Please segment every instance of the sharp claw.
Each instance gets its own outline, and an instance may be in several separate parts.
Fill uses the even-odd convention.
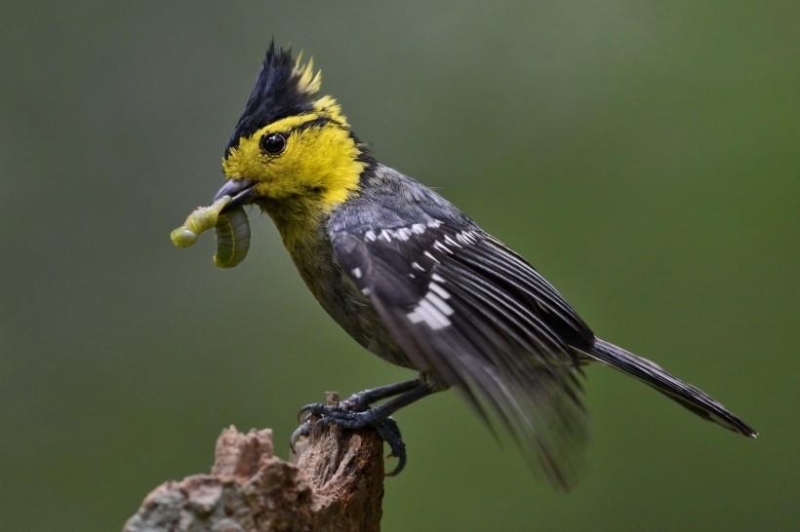
[[[375,427],[379,435],[389,446],[391,451],[388,457],[397,457],[398,463],[392,471],[386,474],[386,476],[396,476],[405,468],[407,460],[407,455],[404,442],[403,442],[399,427],[394,419],[390,417],[375,425]]]
[[[369,409],[364,405],[362,396],[355,395],[346,401],[340,402],[336,407],[319,403],[311,403],[304,406],[298,411],[298,418],[302,424],[292,433],[290,440],[291,450],[295,453],[295,444],[301,436],[317,438],[327,426],[333,423],[347,430],[356,430],[366,427],[372,427],[376,430],[383,441],[387,443],[391,451],[388,456],[397,458],[398,462],[392,471],[388,472],[385,476],[396,476],[405,468],[407,461],[406,449],[398,425],[392,417],[382,418],[378,412]],[[312,425],[312,417],[317,418]]]
[[[393,470],[385,474],[385,476],[392,477],[396,476],[403,471],[406,465],[407,459],[405,455],[401,455],[403,456],[398,457],[398,462]]]
[[[327,427],[331,422],[330,418],[323,417],[323,418],[318,419],[311,429],[312,437],[317,438],[322,434],[323,429]]]
[[[292,434],[290,438],[290,448],[293,454],[296,454],[296,444],[300,437],[308,437],[310,432],[309,425],[310,427],[310,422],[306,420],[299,425]]]
[[[310,416],[315,415],[319,415],[324,412],[325,406],[321,403],[311,403],[305,405],[299,409],[297,416],[298,421],[302,423],[307,421]]]

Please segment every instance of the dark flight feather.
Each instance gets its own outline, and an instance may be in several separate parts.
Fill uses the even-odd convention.
[[[584,353],[594,359],[635,378],[647,384],[697,415],[707,420],[718,424],[730,430],[749,437],[757,437],[757,432],[745,422],[707,394],[701,390],[672,375],[654,362],[629,352],[615,345],[598,338],[592,348]]]
[[[656,364],[598,338],[550,283],[520,256],[489,235],[433,191],[383,166],[379,174],[369,173],[363,193],[331,216],[328,227],[335,260],[358,289],[366,296],[406,359],[393,362],[429,373],[439,381],[460,390],[480,416],[490,425],[493,418],[506,427],[531,463],[538,465],[555,485],[567,489],[572,484],[588,433],[586,415],[581,402],[581,365],[590,360],[602,362],[644,382],[705,419],[750,437],[756,434],[752,428],[705,393],[666,372]]]
[[[584,340],[594,336],[560,296],[529,265],[527,275],[519,276],[520,259],[476,228],[467,232],[437,220],[411,231],[412,224],[387,231],[371,231],[363,226],[356,232],[338,232],[331,237],[336,260],[361,290],[365,292],[392,335],[415,367],[460,390],[487,424],[493,415],[509,430],[519,447],[543,470],[551,481],[566,489],[573,483],[580,451],[588,438],[586,414],[580,402],[579,367],[574,353],[562,339],[560,331],[572,331],[568,336]]]

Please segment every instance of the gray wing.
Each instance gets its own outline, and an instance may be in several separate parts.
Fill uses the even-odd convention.
[[[427,190],[413,202],[396,209],[370,197],[349,207],[355,211],[339,213],[330,225],[330,236],[336,261],[369,300],[396,342],[419,370],[430,372],[446,384],[458,388],[488,424],[491,414],[508,429],[520,447],[556,486],[568,488],[574,477],[576,462],[588,434],[585,412],[580,402],[579,363],[570,346],[591,345],[594,335],[557,291],[524,260],[484,232],[439,197]]]

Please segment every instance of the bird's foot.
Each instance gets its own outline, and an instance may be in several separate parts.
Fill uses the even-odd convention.
[[[370,427],[374,428],[383,441],[387,443],[391,450],[389,457],[395,457],[399,460],[396,466],[387,476],[393,476],[399,474],[404,468],[406,464],[406,449],[398,425],[394,419],[386,415],[378,408],[370,409],[362,394],[355,394],[349,398],[334,405],[327,405],[320,403],[314,403],[304,406],[299,413],[301,424],[293,433],[290,442],[293,450],[296,442],[301,437],[317,436],[327,425],[334,424],[346,430],[357,430]]]

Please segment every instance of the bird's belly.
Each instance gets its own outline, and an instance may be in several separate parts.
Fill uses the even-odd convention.
[[[393,364],[414,369],[413,365],[396,343],[369,301],[338,266],[333,258],[330,245],[316,245],[314,250],[290,250],[293,259],[304,281],[321,306],[347,333],[366,349]],[[307,255],[301,256],[304,251]]]

